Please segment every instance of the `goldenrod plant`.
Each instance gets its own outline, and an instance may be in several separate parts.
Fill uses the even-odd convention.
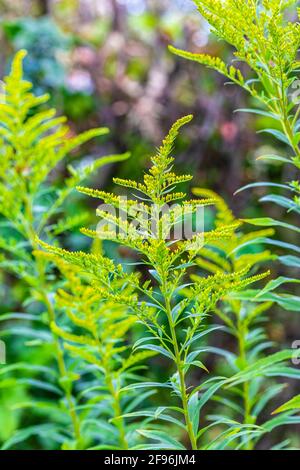
[[[299,236],[300,186],[297,175],[293,182],[255,183],[244,188],[259,187],[274,188],[274,194],[266,194],[261,200],[276,203],[294,218],[281,221],[268,217],[238,220],[221,197],[208,189],[194,188],[195,199],[187,200],[187,191],[193,176],[176,174],[173,152],[180,129],[192,120],[191,114],[176,121],[151,159],[149,169],[140,180],[113,178],[118,188],[114,193],[82,186],[92,173],[106,164],[126,160],[129,154],[102,157],[85,166],[68,164],[70,153],[91,139],[107,135],[107,128],[93,129],[75,137],[63,117],[47,107],[48,95],[34,96],[31,84],[23,78],[24,51],[20,51],[13,61],[10,74],[5,78],[0,107],[0,130],[2,161],[0,171],[0,266],[4,280],[18,277],[23,290],[14,304],[19,311],[2,314],[0,338],[6,341],[8,360],[13,348],[15,357],[0,368],[1,392],[14,396],[9,431],[0,430],[2,449],[37,447],[50,449],[187,450],[257,449],[264,445],[265,437],[273,449],[290,448],[290,442],[279,440],[276,431],[279,426],[299,423],[299,396],[277,408],[285,379],[300,379],[300,371],[289,364],[296,351],[280,348],[269,340],[264,323],[270,306],[278,305],[289,311],[300,312],[300,295],[282,291],[282,285],[298,286],[299,278],[283,275],[260,288],[249,288],[250,284],[269,278],[269,266],[278,259],[285,268],[300,269],[298,243],[275,240],[274,228],[287,229]],[[195,4],[218,36],[235,48],[235,60],[247,63],[245,69],[224,62],[221,58],[171,49],[175,53],[218,71],[250,94],[255,108],[238,110],[258,114],[271,123],[264,131],[277,140],[282,149],[289,146],[289,155],[275,154],[259,157],[270,163],[289,165],[297,173],[300,168],[299,104],[295,101],[298,69],[299,25],[291,20],[296,13],[294,1],[264,0],[195,0]],[[85,214],[68,215],[67,200],[75,186],[80,194],[99,200],[95,227],[81,229],[81,233],[92,239],[90,251],[71,251],[65,232],[87,223]],[[216,347],[214,338],[234,337],[234,349]],[[56,181],[55,170],[63,164],[67,174],[62,182]],[[268,250],[270,246],[287,251],[281,256]],[[216,215],[208,228],[207,213]],[[248,233],[250,224],[261,228]],[[126,251],[128,259],[118,256]]]
[[[298,220],[300,211],[299,203],[300,185],[298,176],[300,167],[299,130],[299,66],[298,53],[300,41],[297,1],[265,0],[193,0],[200,13],[208,22],[214,34],[234,47],[235,63],[244,63],[248,66],[243,73],[239,66],[225,63],[220,57],[214,57],[207,54],[187,52],[170,46],[172,52],[182,57],[202,64],[217,71],[226,77],[233,83],[241,87],[252,96],[254,105],[251,109],[241,109],[237,111],[253,113],[268,119],[268,126],[260,131],[276,138],[276,144],[283,151],[259,156],[261,160],[294,168],[295,177],[294,181],[272,182],[258,182],[245,186],[242,190],[257,187],[273,188],[274,193],[264,195],[260,201],[274,203],[294,216],[294,224],[284,220],[277,220],[268,217],[246,220],[253,225],[267,227],[277,227],[287,229],[297,236],[300,231]],[[297,285],[300,280],[296,277],[281,276],[277,279],[270,281],[262,291],[248,290],[237,296],[240,299],[262,302],[275,302],[286,310],[300,312],[300,297],[289,292],[278,292],[278,288],[284,284]],[[278,258],[282,264],[298,272],[300,267],[299,245],[263,237],[260,241],[284,249],[286,253]],[[278,410],[299,411],[299,396]],[[254,239],[242,244],[240,250],[258,241]]]
[[[84,275],[82,275],[82,260],[78,265],[64,261],[61,257],[39,251],[38,256],[52,261],[60,269],[64,285],[56,292],[55,303],[58,313],[56,321],[51,324],[52,331],[63,340],[65,350],[74,357],[81,359],[74,370],[79,381],[76,410],[80,423],[82,447],[96,449],[113,449],[126,450],[136,442],[134,426],[127,426],[122,416],[125,412],[136,409],[142,401],[147,399],[149,392],[142,394],[132,390],[124,393],[125,385],[132,381],[131,374],[138,378],[138,364],[157,353],[150,351],[132,353],[129,341],[128,333],[136,322],[136,317],[129,313],[124,301],[106,300],[97,286],[109,286],[109,291],[122,292],[123,299],[130,303],[133,292],[136,274],[126,274],[120,266],[116,267],[112,261],[94,250],[92,255],[78,255],[84,262]],[[55,250],[68,260],[68,255],[62,250]]]
[[[127,247],[137,252],[148,272],[148,279],[142,279],[136,274],[123,276],[122,268],[113,265],[113,261],[80,252],[69,252],[41,243],[48,251],[81,268],[83,272],[93,276],[90,283],[94,295],[100,295],[103,301],[122,306],[127,309],[127,322],[131,322],[133,318],[144,325],[145,333],[133,346],[133,352],[127,360],[130,365],[137,354],[158,353],[173,363],[172,374],[166,382],[139,382],[125,386],[119,393],[132,390],[162,387],[168,391],[170,398],[175,394],[177,402],[162,403],[160,407],[123,414],[125,421],[148,416],[150,422],[160,421],[172,423],[179,428],[173,436],[152,424],[137,431],[150,442],[133,446],[137,449],[185,449],[184,443],[175,436],[182,434],[182,429],[186,432],[188,443],[187,447],[196,450],[200,448],[200,439],[206,429],[200,429],[200,411],[216,390],[228,382],[223,378],[212,378],[197,386],[188,385],[190,370],[194,368],[208,372],[200,356],[205,353],[203,338],[216,330],[216,326],[209,326],[207,317],[222,297],[232,291],[242,289],[249,284],[265,277],[266,273],[246,277],[249,270],[247,266],[228,273],[218,272],[208,277],[199,278],[187,283],[187,276],[203,247],[213,242],[232,238],[240,222],[219,224],[213,231],[204,232],[203,228],[188,238],[178,236],[178,225],[186,223],[187,217],[197,216],[197,209],[214,204],[215,198],[206,198],[174,203],[185,198],[185,193],[176,189],[178,185],[191,180],[191,175],[177,176],[173,169],[174,159],[171,154],[179,129],[191,120],[193,116],[186,116],[176,122],[152,159],[152,165],[142,182],[115,179],[115,183],[135,191],[136,199],[129,199],[99,190],[79,187],[80,192],[101,200],[106,204],[97,208],[101,221],[96,230],[82,229],[83,233],[95,239],[108,240]],[[257,431],[255,426],[225,420],[224,424],[229,428],[228,434],[237,436]],[[55,331],[67,341],[85,343],[84,338],[70,335],[55,326]],[[71,317],[74,323],[85,325],[82,320]],[[87,340],[87,344],[95,347],[94,340]],[[133,289],[133,293],[128,296],[127,287]],[[104,363],[101,357],[99,365]]]
[[[32,92],[32,85],[23,78],[23,62],[26,52],[21,50],[16,55],[13,61],[10,74],[5,78],[1,96],[0,113],[1,162],[0,175],[0,208],[1,220],[0,233],[1,259],[0,266],[2,270],[20,278],[28,288],[24,307],[37,303],[41,306],[39,310],[40,314],[22,313],[11,313],[1,316],[1,321],[10,326],[2,330],[1,335],[19,335],[27,348],[45,347],[50,357],[55,356],[58,371],[45,364],[14,363],[2,368],[0,373],[9,378],[2,384],[11,389],[16,386],[12,377],[20,378],[20,383],[26,383],[34,395],[35,390],[52,392],[55,398],[62,398],[56,412],[63,416],[62,421],[66,421],[64,414],[68,414],[71,425],[70,432],[65,434],[66,441],[74,441],[74,446],[80,446],[80,428],[72,394],[73,375],[67,368],[63,350],[57,334],[50,328],[55,319],[55,309],[51,296],[51,282],[48,276],[48,261],[36,255],[37,243],[36,238],[37,234],[45,233],[49,240],[58,233],[60,225],[72,227],[82,223],[82,218],[59,218],[66,199],[74,187],[89,176],[93,171],[105,164],[126,159],[128,155],[112,156],[99,158],[89,165],[77,167],[68,165],[70,176],[65,179],[62,187],[51,184],[50,174],[69,153],[91,139],[109,133],[107,128],[92,129],[72,138],[65,116],[56,116],[56,110],[47,108],[48,95],[35,96]],[[16,436],[6,442],[6,447],[33,434],[43,434],[43,428],[49,439],[64,439],[50,423],[21,431],[21,436]],[[19,404],[15,408],[30,407],[34,410],[44,408],[47,414],[47,405],[34,400]]]
[[[225,387],[212,398],[219,404],[219,412],[212,418],[220,424],[220,415],[233,419],[239,420],[243,419],[244,424],[260,424],[259,429],[250,436],[245,435],[241,437],[240,442],[233,442],[234,448],[249,449],[254,449],[259,441],[268,433],[287,422],[298,422],[298,419],[291,418],[289,413],[279,419],[275,418],[269,414],[274,410],[271,404],[273,399],[279,395],[286,388],[286,384],[280,382],[281,377],[292,377],[300,379],[300,375],[296,368],[289,368],[285,362],[280,360],[280,355],[275,355],[276,359],[271,355],[272,359],[264,369],[264,375],[256,374],[251,378],[234,387]],[[223,297],[221,302],[215,307],[214,311],[226,328],[226,333],[235,338],[236,346],[234,351],[209,346],[209,352],[215,353],[226,361],[225,373],[234,375],[250,367],[254,371],[259,369],[261,362],[268,350],[277,346],[268,337],[264,324],[268,318],[267,312],[272,307],[273,301],[257,303],[250,297],[244,300],[234,293],[230,293]],[[239,229],[229,240],[215,240],[202,250],[196,262],[201,271],[226,274],[241,270],[246,264],[254,275],[260,266],[273,261],[276,257],[258,241],[253,251],[241,252],[239,247],[253,240],[263,239],[274,235],[274,229],[267,228],[243,234]],[[224,199],[209,189],[199,188],[194,188],[193,193],[199,197],[210,197],[215,199],[215,206],[216,212],[215,223],[217,228],[220,224],[231,224],[235,222],[234,216]],[[280,442],[273,446],[277,448],[289,444]],[[199,275],[193,274],[191,278],[196,279]],[[223,445],[223,437],[219,444]]]

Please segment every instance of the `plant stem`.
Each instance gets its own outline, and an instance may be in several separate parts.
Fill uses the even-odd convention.
[[[62,349],[60,343],[59,339],[55,333],[52,330],[50,326],[55,320],[55,313],[47,294],[48,292],[45,281],[45,273],[44,262],[43,264],[39,258],[35,257],[35,261],[40,281],[39,293],[47,311],[48,317],[48,325],[52,335],[55,352],[60,378],[62,379],[67,377],[67,370]],[[68,406],[68,409],[72,424],[74,437],[76,442],[76,448],[80,447],[81,436],[80,433],[80,424],[74,405],[70,384],[66,383],[67,384],[60,384],[65,394],[65,398]],[[26,215],[28,223],[26,227],[26,232],[33,251],[38,250],[38,245],[35,238],[36,236],[34,228],[34,219],[30,201],[26,198],[25,203]]]
[[[81,439],[80,430],[80,424],[75,408],[71,390],[69,384],[65,384],[67,386],[61,385],[62,388],[65,393],[65,397],[68,405],[68,408],[72,423],[73,427],[73,432],[76,442],[76,449],[80,444]],[[67,377],[67,371],[64,358],[62,349],[58,338],[56,334],[55,334],[50,327],[50,330],[52,334],[58,367],[61,379]],[[55,313],[45,290],[40,289],[40,293],[42,296],[45,305],[47,309],[48,317],[50,324],[55,321]]]
[[[175,363],[179,377],[180,387],[180,391],[182,403],[185,419],[186,427],[189,438],[191,444],[192,450],[198,450],[197,444],[197,440],[193,429],[193,425],[191,421],[188,406],[188,395],[186,389],[184,367],[184,365],[182,361],[177,338],[175,325],[172,316],[172,312],[170,299],[166,288],[166,284],[164,281],[162,288],[162,293],[164,297],[165,301],[166,312],[172,339],[174,349],[175,357]]]
[[[119,391],[115,389],[113,378],[111,374],[108,374],[106,381],[109,390],[113,400],[112,405],[116,422],[116,426],[119,432],[119,439],[122,450],[128,450],[129,447],[127,442],[125,429],[124,422],[123,418],[121,418],[122,413],[120,401]]]
[[[247,367],[248,363],[247,364],[246,349],[246,344],[245,340],[246,334],[244,326],[240,318],[240,313],[238,313],[237,332],[239,347],[239,357],[241,361],[241,365],[243,369]],[[244,424],[252,424],[251,411],[251,405],[250,392],[249,387],[250,385],[248,381],[243,383],[244,413]],[[246,450],[253,450],[253,444],[249,437],[246,444]]]
[[[112,398],[112,405],[116,426],[119,432],[119,440],[120,446],[122,450],[128,450],[129,446],[126,437],[126,433],[125,426],[123,418],[121,418],[122,414],[122,410],[120,400],[120,393],[119,386],[117,387],[115,386],[116,382],[114,379],[114,373],[110,365],[109,357],[104,353],[103,353],[101,341],[96,326],[93,330],[93,336],[96,342],[100,357],[102,357],[102,365],[104,372],[106,385],[110,394]]]

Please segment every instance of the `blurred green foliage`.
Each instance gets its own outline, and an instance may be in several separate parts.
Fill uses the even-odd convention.
[[[110,138],[87,143],[79,154],[72,154],[70,159],[76,168],[80,168],[79,160],[86,164],[103,155],[121,153],[131,149],[132,159],[103,168],[100,175],[89,177],[91,186],[110,190],[112,175],[122,178],[139,179],[149,165],[149,157],[175,119],[191,112],[196,116],[195,121],[184,130],[178,140],[176,162],[180,172],[194,174],[194,185],[214,189],[228,202],[235,215],[246,218],[262,216],[262,207],[257,203],[258,196],[265,196],[264,188],[258,188],[234,198],[233,192],[243,185],[255,181],[271,181],[289,180],[295,177],[293,171],[275,164],[270,168],[265,161],[255,162],[260,154],[277,153],[284,145],[274,142],[272,138],[256,135],[256,131],[270,126],[270,117],[232,113],[237,108],[247,108],[253,105],[253,99],[232,86],[224,86],[225,79],[192,63],[188,63],[170,54],[167,49],[168,44],[175,44],[183,49],[198,53],[205,52],[231,60],[232,47],[211,37],[208,26],[195,11],[190,0],[134,0],[130,1],[104,0],[63,0],[49,1],[2,0],[0,4],[1,76],[5,75],[10,66],[14,52],[22,48],[28,49],[28,57],[25,63],[25,75],[33,84],[38,95],[50,92],[52,104],[58,109],[59,114],[67,116],[71,135],[98,126],[108,126],[111,130]],[[19,427],[35,425],[39,418],[28,410],[24,412],[14,408],[14,403],[27,401],[32,390],[29,372],[18,372],[18,378],[23,377],[25,382],[21,387],[11,378],[1,382],[0,395],[0,440],[5,441],[13,436]],[[45,312],[33,300],[27,287],[17,277],[1,272],[0,313],[21,312],[28,307],[45,321]],[[53,361],[51,350],[46,344],[42,350],[35,348],[35,340],[25,342],[22,337],[16,335],[8,350],[8,362],[13,363],[22,356],[25,363],[38,364],[48,367]],[[270,338],[283,344],[291,345],[297,323],[295,317],[272,307],[272,320],[267,326]],[[97,206],[87,198],[71,195],[65,208],[66,215],[70,217],[82,212],[91,214]],[[136,263],[136,259],[132,253],[108,242],[102,248],[111,257],[121,262]],[[40,437],[30,436],[21,448],[59,447],[58,442],[47,442],[48,427],[40,429]],[[88,242],[83,236],[69,230],[61,236],[63,245],[73,249],[87,249]],[[169,376],[168,361],[154,359],[152,364],[162,381]],[[51,174],[51,183],[61,185],[67,177],[66,165],[61,164]],[[229,369],[219,357],[209,358],[209,368],[220,375]],[[214,345],[229,351],[235,348],[235,342],[229,337],[220,337]],[[279,218],[281,209],[266,205],[265,210],[269,216]],[[214,213],[210,210],[207,216],[208,229],[213,226]],[[285,435],[292,436],[295,446],[299,445],[298,438],[289,428]],[[34,398],[44,399],[48,392],[39,392],[33,391]],[[288,234],[288,242],[295,243],[296,234]],[[134,339],[139,339],[139,327],[132,332]],[[198,371],[193,375],[197,382],[202,376]],[[92,216],[87,215],[86,226]],[[207,441],[215,435],[213,430]],[[287,274],[284,269],[278,274]],[[266,437],[266,446],[271,445]]]

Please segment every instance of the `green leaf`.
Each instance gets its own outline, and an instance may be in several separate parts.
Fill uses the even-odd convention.
[[[155,394],[157,392],[154,390],[150,390],[148,391],[137,394],[139,395],[130,401],[124,409],[125,414],[126,413],[130,413],[137,408],[141,403],[145,403],[148,397],[149,397]]]
[[[231,254],[235,253],[248,246],[254,245],[258,243],[262,243],[264,244],[276,246],[281,248],[288,249],[292,250],[298,253],[300,253],[300,248],[299,246],[284,242],[267,238],[261,237],[259,237],[241,244],[232,250]]]
[[[25,313],[13,312],[11,313],[7,313],[0,316],[0,322],[3,321],[19,320],[30,321],[35,321],[39,322],[44,323],[42,319],[39,316]]]
[[[216,392],[218,390],[226,383],[226,378],[221,377],[217,377],[208,380],[195,389],[193,390],[192,395],[197,393],[199,389],[203,389],[205,387],[206,389],[200,397],[198,403],[198,407],[199,413],[203,407],[210,399]]]
[[[156,410],[146,410],[129,413],[122,415],[122,418],[127,419],[125,418],[145,417],[149,417],[156,421],[156,420],[160,420],[173,423],[174,424],[182,428],[183,429],[185,429],[185,425],[180,421],[172,416],[168,415],[169,414],[164,413],[165,407],[161,407]]]
[[[280,256],[278,259],[281,263],[287,266],[291,267],[300,268],[300,257],[292,256],[293,255],[289,255],[285,256]]]
[[[274,290],[278,287],[286,283],[300,283],[300,280],[291,278],[283,277],[282,276],[274,280],[271,280],[257,295],[257,297],[259,297],[264,294]]]
[[[294,163],[290,160],[284,157],[278,155],[270,154],[268,155],[264,155],[257,158],[257,160],[258,160],[277,161],[288,164],[292,164]]]
[[[271,369],[275,364],[284,362],[294,357],[295,350],[284,350],[279,352],[272,354],[267,357],[260,359],[235,375],[227,380],[227,387],[232,387],[241,383],[252,380],[257,377],[263,376],[267,373],[268,369]]]
[[[243,221],[252,225],[259,226],[265,226],[269,227],[278,226],[290,229],[299,233],[300,233],[300,228],[296,227],[296,226],[279,221],[269,217],[265,217],[263,218],[243,219],[242,218]]]
[[[291,146],[291,144],[289,140],[284,133],[276,129],[268,128],[270,129],[264,129],[260,131],[257,132],[260,133],[266,133],[270,134],[276,138],[280,141],[290,146]]]
[[[150,382],[143,382],[139,383],[140,382],[132,384],[131,384],[124,387],[120,390],[123,392],[123,391],[134,390],[142,388],[150,388],[154,389],[158,387],[161,388],[172,388],[170,384],[170,383]]]
[[[260,202],[270,202],[274,203],[291,211],[295,212],[300,213],[300,209],[294,201],[286,197],[274,194],[270,194],[260,198]]]
[[[258,417],[268,403],[274,398],[278,396],[281,391],[285,388],[286,388],[286,384],[275,384],[277,385],[270,386],[258,399],[251,413],[253,417],[254,416]]]
[[[31,373],[43,373],[47,376],[51,376],[56,378],[57,376],[56,372],[52,368],[44,366],[37,365],[25,363],[17,363],[2,367],[0,369],[0,375],[17,371],[27,372],[28,371]]]
[[[189,418],[192,424],[193,428],[194,435],[197,435],[198,431],[200,415],[201,402],[200,402],[198,393],[193,393],[189,399],[188,404],[188,408]]]
[[[213,332],[213,331],[220,330],[224,329],[224,327],[220,325],[221,326],[215,326],[215,325],[208,328],[206,328],[201,332],[200,332],[193,336],[190,340],[186,342],[185,346],[189,346],[195,342],[196,341]]]
[[[266,422],[262,425],[266,432],[271,432],[278,427],[285,425],[298,424],[300,423],[300,417],[296,416],[291,416],[291,415],[294,411],[295,410],[291,411],[288,411],[280,415],[279,415],[272,419]]]
[[[1,449],[2,450],[7,450],[25,441],[33,436],[41,436],[46,438],[47,440],[52,439],[56,440],[57,434],[57,426],[50,424],[41,424],[43,425],[38,425],[19,430],[9,440],[5,442]]]
[[[283,189],[288,189],[286,190],[292,191],[292,189],[290,186],[282,184],[267,182],[258,182],[256,183],[251,183],[244,186],[239,189],[234,193],[235,195],[245,190],[259,187],[275,187]]]
[[[275,414],[287,411],[294,410],[299,410],[300,412],[300,395],[297,395],[287,402],[276,409],[272,414]]]
[[[19,385],[20,384],[25,384],[38,389],[43,390],[54,393],[61,396],[62,394],[62,390],[50,383],[46,381],[43,381],[30,378],[23,378],[18,380]]]
[[[244,301],[255,302],[275,302],[283,308],[288,311],[293,311],[300,312],[300,297],[292,295],[279,293],[280,294],[271,293],[267,293],[260,295],[260,290],[250,289],[240,292],[233,292],[228,295],[228,298]]]
[[[32,338],[40,340],[43,342],[48,343],[53,343],[53,339],[52,334],[45,330],[35,330],[32,328],[27,327],[23,327],[19,326],[21,327],[12,327],[6,330],[1,330],[0,332],[0,336],[12,335],[16,335],[20,336],[24,338]]]
[[[251,113],[254,114],[260,115],[271,118],[277,120],[279,119],[279,116],[277,114],[267,111],[261,109],[253,108],[239,108],[241,109],[236,109],[235,112]]]
[[[161,449],[166,450],[186,450],[186,448],[179,442],[173,438],[168,434],[166,432],[153,430],[138,430],[137,432],[148,439],[154,439],[152,440],[158,441],[161,446]]]
[[[174,360],[174,355],[168,350],[161,346],[159,346],[152,344],[148,344],[137,347],[136,349],[143,349],[150,350],[163,355],[166,357],[167,357],[172,360]]]

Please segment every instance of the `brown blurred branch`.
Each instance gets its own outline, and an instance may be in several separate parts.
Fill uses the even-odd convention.
[[[49,0],[38,0],[38,4],[39,14],[42,16],[46,15],[50,13],[50,9]]]
[[[124,16],[125,12],[124,7],[117,2],[117,0],[111,0],[112,7],[113,13],[113,20],[112,29],[119,32],[123,31],[124,27]]]

